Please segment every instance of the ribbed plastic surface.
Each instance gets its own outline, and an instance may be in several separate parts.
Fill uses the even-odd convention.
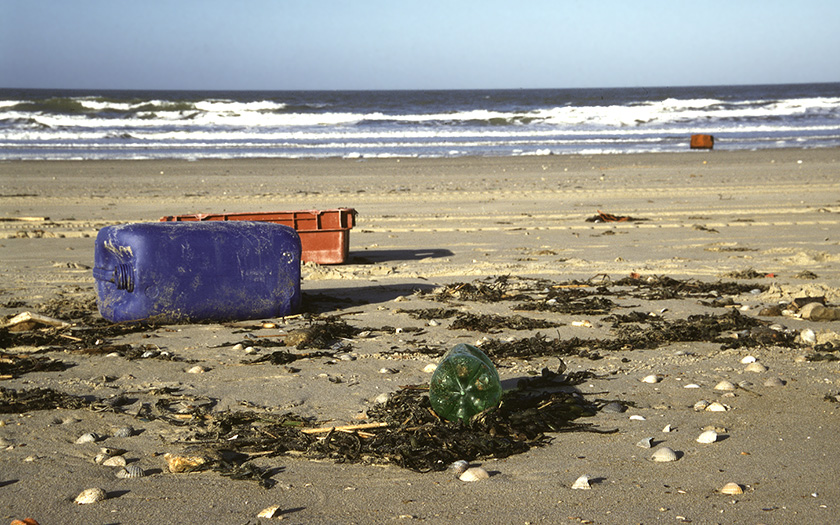
[[[293,228],[277,224],[239,221],[225,222],[172,222],[138,223],[104,227],[97,235],[94,258],[95,262],[94,274],[99,312],[105,318],[114,322],[149,320],[159,322],[219,321],[279,317],[295,313],[300,305],[300,276],[301,246],[299,237]]]

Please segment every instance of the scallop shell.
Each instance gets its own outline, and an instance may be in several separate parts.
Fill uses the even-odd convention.
[[[730,482],[723,486],[719,491],[720,493],[730,495],[734,495],[743,494],[743,489],[738,483]]]
[[[697,437],[696,441],[699,443],[703,443],[707,444],[717,442],[718,435],[716,431],[712,430],[708,430],[703,432]]]
[[[114,467],[124,467],[127,463],[125,457],[120,455],[121,456],[115,456],[104,459],[101,463],[103,466]]]
[[[98,434],[91,432],[81,435],[74,443],[78,444],[92,443],[100,440],[102,438]]]
[[[660,383],[658,382],[662,381],[662,376],[656,375],[657,374],[653,374],[645,376],[641,380],[641,382],[651,384]]]
[[[115,474],[117,478],[126,479],[137,478],[145,476],[145,473],[143,469],[136,465],[127,465],[117,470]]]
[[[209,460],[207,458],[200,456],[179,456],[167,453],[163,456],[171,473],[181,473],[190,472],[202,469]]]
[[[724,380],[719,382],[719,383],[715,385],[714,389],[720,391],[732,391],[737,388],[735,384],[727,380]]]
[[[589,482],[589,476],[585,475],[581,475],[571,486],[572,489],[581,490],[589,490],[592,488]]]
[[[758,362],[754,362],[749,364],[745,367],[745,371],[750,372],[761,373],[767,371],[767,367],[762,364]]]
[[[95,503],[107,499],[107,494],[103,489],[99,488],[90,488],[81,492],[73,501],[77,504],[82,505]]]
[[[465,472],[469,467],[469,463],[464,460],[459,460],[454,462],[450,465],[450,469],[454,472],[455,476],[459,476]]]
[[[472,467],[465,470],[459,477],[460,480],[469,482],[476,481],[484,480],[489,478],[488,472],[484,469],[480,467]]]
[[[727,411],[727,407],[722,404],[718,402],[712,402],[706,406],[705,411],[714,412],[722,412]]]
[[[112,437],[121,438],[125,438],[130,437],[134,435],[135,431],[130,425],[125,427],[121,427],[115,430]]]
[[[656,450],[651,456],[651,460],[655,462],[670,462],[677,461],[678,457],[676,452],[672,449],[668,447],[663,446]]]

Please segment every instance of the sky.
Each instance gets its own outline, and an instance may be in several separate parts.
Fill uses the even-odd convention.
[[[0,87],[29,88],[267,90],[571,88],[840,82],[840,0],[513,0],[41,0],[0,0]]]

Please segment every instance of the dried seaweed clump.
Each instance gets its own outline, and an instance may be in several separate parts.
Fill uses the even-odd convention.
[[[460,329],[477,331],[482,332],[492,332],[501,329],[524,330],[546,328],[560,326],[560,323],[544,320],[527,318],[519,315],[507,316],[484,314],[460,313],[450,326],[451,329]]]
[[[66,409],[77,409],[87,407],[90,403],[80,397],[63,393],[47,388],[38,388],[18,390],[0,387],[0,413],[22,413],[35,410]]]

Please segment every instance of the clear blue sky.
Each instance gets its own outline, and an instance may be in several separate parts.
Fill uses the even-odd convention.
[[[617,87],[817,82],[840,82],[840,1],[836,0],[513,0],[0,0],[0,87],[160,89],[389,89]]]

